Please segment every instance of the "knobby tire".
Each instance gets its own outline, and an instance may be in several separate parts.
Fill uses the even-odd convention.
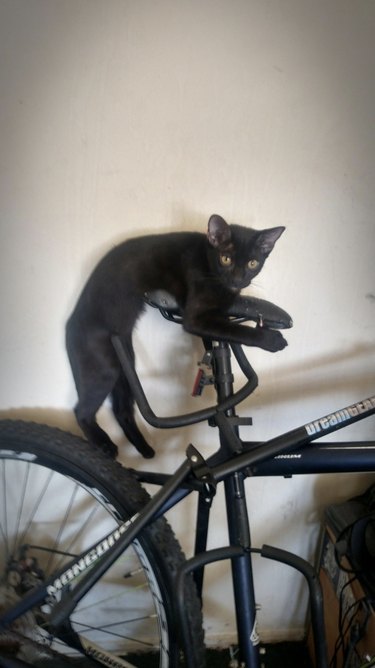
[[[39,584],[69,561],[141,509],[150,496],[130,472],[79,437],[49,426],[5,419],[0,425],[0,612],[18,601],[34,586]],[[164,518],[160,518],[142,532],[140,537],[78,604],[69,621],[73,630],[103,650],[103,654],[118,657],[136,667],[141,663],[146,651],[153,667],[172,668],[179,665],[181,652],[173,598],[175,576],[185,558],[171,528]],[[29,611],[0,634],[0,656],[18,657],[27,664],[43,668],[60,668],[111,665],[103,660],[83,657],[66,642],[62,633],[55,637],[48,621],[48,604]],[[204,649],[201,606],[191,579],[186,585],[186,607],[194,640],[190,651],[194,653],[197,666],[204,666]]]

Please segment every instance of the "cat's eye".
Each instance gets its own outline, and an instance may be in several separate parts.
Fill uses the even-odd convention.
[[[259,263],[259,261],[255,259],[251,259],[248,263],[248,265],[249,269],[254,270],[258,267]]]
[[[222,266],[227,267],[231,266],[232,262],[232,258],[230,255],[224,254],[220,254],[219,258]]]

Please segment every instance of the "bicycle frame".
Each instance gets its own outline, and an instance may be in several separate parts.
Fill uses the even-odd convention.
[[[375,397],[371,397],[262,443],[242,442],[238,434],[238,419],[229,399],[233,394],[229,346],[221,342],[214,351],[216,368],[218,400],[226,408],[215,413],[212,419],[219,429],[220,450],[205,462],[193,445],[188,447],[185,460],[173,475],[135,473],[139,480],[163,485],[141,512],[121,525],[71,562],[3,615],[0,624],[3,628],[34,606],[40,604],[80,576],[79,582],[54,607],[51,614],[51,624],[57,628],[63,628],[64,623],[78,602],[147,525],[193,491],[199,492],[195,553],[179,572],[176,585],[176,601],[188,668],[194,668],[188,649],[194,640],[190,635],[184,604],[184,583],[187,573],[193,572],[199,591],[202,595],[203,569],[209,563],[225,559],[231,560],[239,649],[239,663],[249,668],[259,668],[260,664],[256,626],[256,610],[253,581],[251,555],[256,551],[266,558],[278,560],[299,570],[306,578],[309,588],[317,667],[328,668],[323,618],[322,593],[316,572],[308,562],[285,551],[268,546],[257,549],[252,547],[244,484],[245,478],[251,476],[285,476],[320,472],[375,471],[375,441],[355,443],[324,443],[307,446],[325,435],[375,414]],[[229,532],[229,546],[205,552],[211,501],[218,482],[224,482]],[[70,631],[70,641],[72,645],[84,650],[77,635]],[[85,564],[85,571],[74,569],[79,562]]]

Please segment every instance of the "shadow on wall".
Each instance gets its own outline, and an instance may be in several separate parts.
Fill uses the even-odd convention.
[[[375,352],[375,344],[359,343],[346,350],[336,351],[315,357],[311,357],[305,361],[299,361],[287,366],[280,366],[276,371],[260,373],[260,385],[262,389],[261,404],[265,405],[270,402],[274,403],[284,403],[305,397],[319,396],[332,392],[336,393],[347,390],[353,392],[363,393],[366,386],[375,393],[375,372],[370,363],[366,363],[366,358],[371,359]],[[360,372],[358,366],[355,370],[351,365],[353,361],[363,357],[365,370]],[[277,394],[274,390],[275,378],[277,373]],[[325,376],[313,377],[319,372],[324,372]],[[363,400],[364,396],[358,396],[358,400]]]

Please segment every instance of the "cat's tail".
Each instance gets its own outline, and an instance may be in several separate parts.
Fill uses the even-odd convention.
[[[152,458],[156,452],[147,442],[140,431],[136,423],[134,415],[134,397],[129,383],[124,373],[121,369],[118,379],[111,392],[112,408],[115,416],[125,435],[128,439],[145,458]],[[134,365],[134,350],[129,342],[127,348],[131,354]]]

